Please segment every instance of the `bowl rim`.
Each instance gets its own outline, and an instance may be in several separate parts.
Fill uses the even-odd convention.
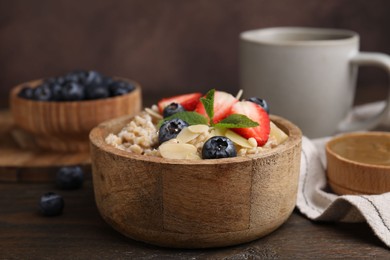
[[[354,138],[359,138],[363,136],[386,136],[390,138],[390,132],[378,131],[370,131],[368,132],[354,132],[341,134],[337,136],[332,138],[327,142],[325,147],[326,149],[327,154],[331,155],[332,156],[336,159],[340,161],[342,161],[350,165],[355,165],[366,168],[373,169],[373,168],[385,170],[390,170],[390,164],[389,166],[377,164],[373,164],[361,162],[354,160],[346,158],[333,150],[331,146],[338,142],[342,140]],[[328,157],[327,160],[329,161]]]
[[[42,83],[43,83],[46,78],[31,80],[18,84],[11,89],[9,94],[11,100],[13,98],[22,102],[29,102],[42,104],[42,103],[50,105],[69,104],[79,103],[86,104],[91,104],[92,102],[99,103],[103,103],[104,101],[117,99],[126,96],[133,94],[137,91],[141,91],[141,87],[140,83],[134,80],[116,76],[111,77],[113,78],[129,82],[135,85],[135,89],[123,95],[114,96],[105,98],[96,99],[92,99],[73,101],[42,101],[24,98],[20,97],[18,94],[21,89],[28,86],[34,88],[38,87]]]
[[[168,159],[155,156],[146,156],[125,151],[117,148],[105,142],[105,139],[108,134],[106,133],[103,137],[103,133],[113,126],[120,123],[124,124],[127,121],[131,120],[132,116],[124,116],[106,121],[100,124],[91,130],[89,136],[90,144],[93,145],[107,153],[126,158],[145,162],[158,163],[166,165],[207,165],[224,164],[228,164],[244,162],[248,162],[256,159],[268,157],[279,152],[287,150],[301,143],[302,133],[298,127],[288,120],[276,115],[270,115],[271,121],[278,125],[281,125],[289,131],[287,140],[278,146],[260,153],[261,154],[253,155],[239,156],[231,158],[209,159],[196,160],[190,159]]]

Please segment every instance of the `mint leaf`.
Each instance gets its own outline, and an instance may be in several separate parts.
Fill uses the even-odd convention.
[[[258,123],[252,120],[246,116],[241,114],[233,114],[218,122],[220,123],[215,124],[215,127],[228,128],[246,128],[255,127],[259,125]]]
[[[214,100],[215,90],[216,89],[213,89],[209,90],[206,94],[206,99],[213,100]]]
[[[210,120],[210,121],[211,126],[213,124],[214,110],[214,99],[215,89],[212,89],[207,93],[205,98],[202,97],[200,100],[202,103],[208,116]]]
[[[157,126],[157,128],[160,128],[162,124],[166,121],[176,118],[180,119],[186,122],[190,125],[204,124],[207,125],[208,123],[207,118],[200,114],[196,112],[185,111],[183,112],[179,112],[161,120],[160,121]]]

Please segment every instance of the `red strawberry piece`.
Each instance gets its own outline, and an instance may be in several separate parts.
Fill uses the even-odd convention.
[[[200,101],[200,97],[203,95],[200,93],[192,93],[188,94],[185,94],[161,99],[158,103],[159,112],[162,113],[165,107],[171,104],[172,103],[178,103],[183,106],[186,111],[193,111],[197,105]]]
[[[215,91],[214,98],[214,112],[213,123],[217,123],[229,115],[231,109],[234,104],[239,101],[235,98],[235,97],[228,93],[221,91]],[[195,108],[195,112],[197,112],[207,117],[208,117],[202,102],[199,102]]]
[[[256,139],[258,146],[263,146],[268,140],[270,132],[270,121],[269,116],[265,110],[259,105],[255,103],[248,101],[242,101],[235,103],[231,110],[231,114],[242,114],[246,116],[259,124],[259,126],[248,128],[239,128],[231,129],[240,135],[248,139],[248,138],[252,137]]]

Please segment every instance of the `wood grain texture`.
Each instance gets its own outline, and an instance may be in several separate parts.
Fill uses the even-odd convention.
[[[45,102],[30,100],[18,97],[19,92],[25,85],[35,87],[42,83],[42,79],[21,84],[13,88],[10,95],[11,104],[11,109],[15,124],[26,131],[32,134],[38,146],[44,149],[58,151],[88,151],[89,147],[88,135],[91,129],[100,123],[107,120],[125,115],[135,115],[140,111],[142,106],[141,89],[138,83],[132,82],[136,86],[135,90],[127,94],[110,98],[83,101],[61,102]]]
[[[300,162],[301,132],[295,125],[279,117],[271,116],[273,121],[289,134],[289,139],[283,144],[256,157],[242,157],[214,160],[173,160],[133,154],[117,149],[105,143],[105,138],[109,133],[119,131],[132,117],[126,117],[113,120],[100,125],[91,132],[91,157],[96,203],[103,218],[118,231],[134,239],[162,246],[188,248],[200,248],[233,245],[250,241],[270,233],[286,221],[295,206]]]
[[[86,181],[81,190],[69,191],[56,190],[52,183],[0,183],[0,259],[7,259],[142,259],[172,259],[183,260],[192,259],[196,260],[213,259],[239,260],[244,259],[389,259],[390,251],[377,239],[366,223],[313,223],[295,211],[280,228],[266,236],[248,243],[228,247],[205,249],[175,249],[158,247],[135,241],[120,234],[110,227],[100,216],[94,200],[94,194],[91,181]],[[65,202],[64,213],[60,217],[46,218],[38,214],[37,203],[40,196],[47,191],[53,191],[63,195]]]
[[[181,1],[175,0],[155,1],[133,0],[99,1],[90,0],[78,1],[59,0],[53,1],[48,0],[34,1],[18,0],[8,1],[2,0],[0,4],[0,93],[0,104],[6,102],[6,97],[11,87],[21,82],[50,75],[59,75],[75,69],[95,69],[107,75],[120,75],[138,80],[143,86],[144,96],[155,96],[155,100],[180,93],[200,92],[205,93],[213,87],[231,93],[236,93],[240,88],[238,70],[238,34],[246,30],[276,26],[301,26],[350,29],[358,32],[361,36],[361,47],[363,51],[370,51],[390,53],[390,34],[388,33],[390,0],[333,0],[321,1],[299,0],[287,0],[281,5],[279,1],[237,0],[213,0]],[[371,101],[383,99],[387,94],[387,75],[378,69],[362,67],[359,71],[358,90],[368,90]],[[375,87],[378,91],[372,92]]]
[[[32,135],[20,129],[14,124],[13,119],[9,110],[0,110],[0,182],[48,182],[54,180],[55,174],[59,167],[73,165],[81,165],[89,174],[90,170],[90,157],[88,151],[70,152],[60,152],[46,151],[37,146]]]
[[[370,156],[376,160],[381,158],[385,161],[389,160],[390,152],[387,147],[389,142],[390,136],[390,132],[366,132],[362,133],[351,133],[336,137],[330,140],[326,145],[327,167],[327,174],[328,182],[333,191],[339,194],[380,194],[390,191],[390,166],[386,165],[375,165],[352,160],[347,158],[335,149],[335,145],[342,146],[347,145],[348,140],[355,139],[356,141],[354,145],[363,145],[363,139],[365,139],[365,143],[369,143],[371,147],[366,147],[365,154],[362,156]],[[352,146],[347,149],[351,149],[356,152],[360,147]],[[366,153],[374,153],[377,152],[377,157]],[[385,144],[382,146],[378,145],[380,144]]]

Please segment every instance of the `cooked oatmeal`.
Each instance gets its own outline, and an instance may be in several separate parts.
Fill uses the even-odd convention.
[[[207,140],[213,136],[222,135],[229,137],[235,144],[238,156],[255,155],[265,150],[271,149],[285,140],[288,136],[271,122],[271,134],[266,144],[262,147],[258,147],[256,141],[252,138],[246,139],[242,137],[230,130],[215,129],[206,125],[194,125],[183,129],[176,138],[168,141],[158,147],[158,130],[156,126],[161,117],[156,106],[152,106],[133,118],[118,134],[111,133],[106,137],[105,141],[119,149],[130,152],[145,155],[162,157],[166,158],[185,159],[200,159],[203,145]]]
[[[139,154],[152,155],[159,156],[159,152],[154,147],[158,141],[157,130],[156,126],[153,122],[151,115],[144,111],[138,115],[131,121],[117,134],[110,133],[106,138],[106,142],[122,150]]]

